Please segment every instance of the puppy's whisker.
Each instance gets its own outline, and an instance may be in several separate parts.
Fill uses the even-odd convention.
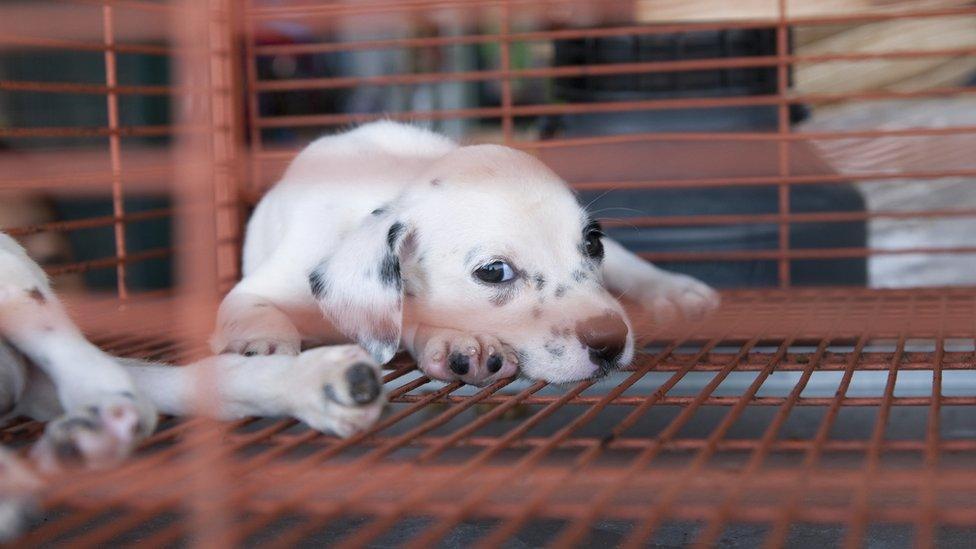
[[[603,220],[608,221],[619,222],[623,226],[636,230],[640,228],[638,226],[630,222],[630,219],[626,218],[618,218],[604,217]]]
[[[598,196],[593,199],[585,206],[584,205],[584,210],[589,211],[590,206],[591,206],[596,202],[606,196],[611,192],[615,190],[611,188],[602,193]]]
[[[621,211],[632,212],[641,215],[645,215],[647,212],[633,208],[621,207],[607,207],[594,211],[590,212],[592,216],[597,216],[603,212],[616,210]]]

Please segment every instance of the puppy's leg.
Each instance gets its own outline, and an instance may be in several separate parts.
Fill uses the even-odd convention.
[[[219,308],[216,331],[209,342],[214,353],[235,353],[248,356],[281,354],[288,355],[298,355],[301,347],[301,334],[286,314],[277,307],[272,300],[257,294],[235,288],[225,298]]]
[[[0,337],[0,427],[16,413],[17,409],[27,385],[27,365],[22,356]]]
[[[29,366],[21,354],[0,338],[0,393],[13,395],[14,403],[7,414],[0,413],[0,425],[7,419],[24,416],[41,421],[48,421],[44,434],[32,450],[32,456],[42,471],[55,472],[67,465],[81,465],[100,467],[116,463],[128,455],[130,444],[126,441],[120,441],[115,431],[109,428],[112,424],[103,420],[102,413],[113,408],[109,402],[103,402],[101,408],[89,407],[65,416],[53,382],[43,371]],[[126,398],[118,405],[123,409],[131,404]]]
[[[318,430],[335,432],[341,436],[349,436],[372,425],[379,416],[385,403],[379,366],[358,345],[315,347],[296,356],[281,355],[248,357],[234,354],[226,354],[210,357],[186,366],[175,367],[128,359],[121,360],[139,386],[162,412],[175,415],[184,415],[197,412],[194,406],[194,383],[200,374],[216,382],[216,393],[208,396],[208,408],[202,411],[210,412],[220,419],[230,420],[253,416],[266,417],[292,416]]]
[[[42,271],[13,240],[0,234],[0,335],[49,377],[56,387],[59,403],[69,415],[90,413],[94,411],[122,446],[129,448],[139,439],[148,435],[154,430],[157,417],[154,409],[135,387],[125,370],[112,358],[87,341],[68,317],[61,304],[53,293]]]
[[[656,322],[666,323],[682,317],[693,320],[704,318],[718,307],[720,300],[719,295],[707,285],[689,276],[667,272],[656,267],[642,259],[611,239],[605,238],[603,242],[605,251],[603,266],[604,279],[608,289],[621,294],[640,303],[652,313]]]
[[[515,353],[507,346],[491,335],[473,335],[450,329],[425,326],[411,326],[404,331],[404,342],[422,371],[431,378],[446,381],[460,380],[473,385],[485,385],[499,379],[509,377],[517,373],[518,363]]]
[[[289,263],[291,256],[279,249],[279,253],[275,254],[241,280],[224,299],[219,308],[216,331],[211,339],[211,348],[215,354],[230,352],[251,356],[280,354],[297,355],[301,349],[301,334],[293,321],[285,311],[289,303],[293,307],[304,304],[317,313],[306,276],[298,271]]]
[[[28,466],[19,459],[11,452],[0,446],[0,543],[12,542],[26,527],[28,518],[36,506],[35,495],[42,487],[42,480],[35,476]]]

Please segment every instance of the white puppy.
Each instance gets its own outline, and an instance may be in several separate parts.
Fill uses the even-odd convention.
[[[698,318],[718,306],[717,293],[690,277],[665,273],[605,238],[562,180],[532,156],[509,148],[491,145],[461,146],[439,135],[407,125],[382,121],[313,142],[295,159],[282,178],[259,203],[249,223],[243,253],[243,278],[222,303],[212,346],[215,352],[231,351],[246,354],[297,354],[302,347],[334,341],[337,331],[359,342],[380,362],[388,361],[401,345],[412,353],[422,370],[432,378],[482,384],[520,372],[531,378],[563,383],[598,376],[633,359],[634,343],[629,321],[613,294],[623,294],[646,305],[663,322],[679,313]]]

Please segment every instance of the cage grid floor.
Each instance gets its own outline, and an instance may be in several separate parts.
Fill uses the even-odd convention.
[[[343,441],[287,420],[253,419],[226,424],[169,418],[133,459],[116,470],[69,474],[53,482],[43,497],[44,516],[20,543],[24,546],[134,544],[171,547],[199,537],[241,545],[452,546],[619,544],[627,546],[733,543],[820,545],[882,539],[897,545],[967,544],[976,540],[976,373],[976,290],[823,290],[727,292],[722,309],[708,321],[646,332],[647,347],[633,365],[604,379],[557,387],[521,380],[502,380],[482,389],[429,381],[401,357],[385,373],[391,407],[372,430]],[[181,346],[180,335],[156,331],[153,336],[111,333],[98,338],[105,348],[124,354],[174,359],[194,352]],[[22,446],[39,435],[40,425],[24,421],[0,432],[3,442]],[[144,311],[173,308],[165,299],[125,313],[173,327],[164,315],[146,316]]]

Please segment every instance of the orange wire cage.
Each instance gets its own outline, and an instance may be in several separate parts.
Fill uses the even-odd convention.
[[[633,364],[603,379],[562,387],[508,378],[481,388],[430,381],[403,355],[384,371],[391,407],[371,430],[344,440],[309,429],[292,420],[256,419],[227,423],[169,417],[131,460],[115,470],[59,475],[43,492],[43,517],[18,543],[24,545],[410,545],[649,545],[972,544],[976,537],[976,377],[976,241],[976,84],[976,5],[969,0],[875,1],[470,0],[240,1],[51,0],[5,2],[0,12],[0,226],[40,260],[86,333],[110,353],[178,362],[203,355],[219,299],[240,278],[239,253],[247,213],[302,145],[316,136],[382,117],[425,124],[466,142],[498,142],[537,154],[594,204],[607,229],[632,240],[645,258],[723,285],[723,307],[708,320],[659,326],[638,322],[644,347]],[[0,443],[24,449],[44,427],[24,420],[0,429]],[[719,245],[728,234],[742,234],[744,245]]]

